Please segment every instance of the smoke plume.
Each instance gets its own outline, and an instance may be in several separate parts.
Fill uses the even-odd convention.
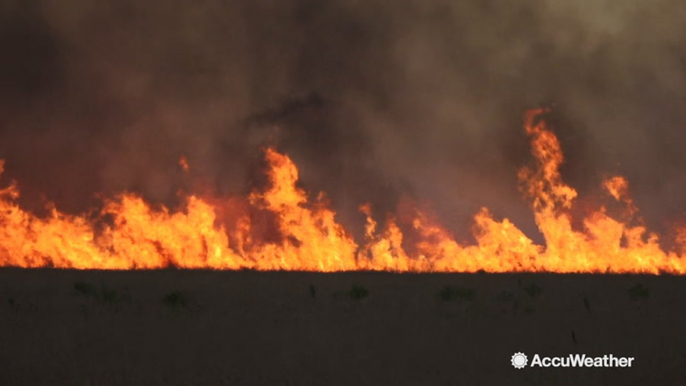
[[[670,0],[613,2],[606,0],[563,2],[549,0],[505,1],[483,0],[455,1],[325,1],[321,0],[267,1],[38,1],[0,0],[0,157],[7,159],[7,175],[19,181],[23,203],[37,210],[50,200],[65,211],[80,212],[98,202],[98,198],[128,189],[156,202],[174,203],[178,189],[205,189],[214,194],[242,194],[259,182],[261,147],[272,144],[291,156],[300,167],[302,182],[309,192],[325,191],[346,226],[361,227],[363,220],[356,207],[370,201],[377,212],[393,211],[406,198],[428,203],[445,225],[463,235],[472,215],[485,205],[498,217],[508,217],[536,239],[533,217],[517,187],[517,170],[532,158],[521,125],[521,114],[530,107],[553,106],[551,120],[567,155],[562,176],[583,194],[594,194],[603,175],[618,173],[627,176],[637,205],[652,228],[681,215],[686,207],[685,139],[686,108],[686,15],[680,2]],[[189,160],[190,176],[179,171],[178,160],[182,154]]]

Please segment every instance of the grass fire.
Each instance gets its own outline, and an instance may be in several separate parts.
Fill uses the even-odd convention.
[[[664,385],[683,384],[686,306],[686,14],[683,1],[433,0],[202,0],[198,1],[126,0],[0,0],[0,386],[248,385],[253,386]]]
[[[574,227],[571,214],[578,193],[561,179],[560,168],[564,160],[559,140],[547,126],[545,109],[534,109],[524,115],[524,129],[530,141],[534,164],[519,171],[522,194],[531,204],[537,225],[545,240],[544,246],[536,243],[508,219],[499,220],[485,207],[475,214],[473,221],[474,244],[459,243],[444,226],[416,206],[408,226],[400,226],[392,213],[382,223],[373,217],[369,203],[360,203],[360,211],[366,215],[365,238],[357,241],[338,221],[323,192],[313,201],[298,185],[298,168],[289,157],[273,148],[264,149],[269,186],[241,198],[232,197],[220,198],[186,194],[183,207],[173,209],[149,203],[133,192],[106,199],[97,216],[64,214],[52,206],[48,217],[39,217],[21,208],[16,201],[20,193],[15,182],[0,190],[0,266],[31,268],[43,267],[118,270],[168,268],[235,270],[354,271],[358,270],[404,272],[516,272],[685,274],[686,268],[684,237],[676,239],[671,248],[664,247],[658,235],[646,229],[631,198],[629,182],[621,176],[607,177],[602,187],[607,198],[618,208],[612,216],[603,203],[584,214],[581,227]],[[266,214],[277,237],[266,237],[260,227],[254,224],[254,213]],[[186,156],[181,156],[180,165],[184,173],[190,169]],[[231,211],[228,216],[218,216],[220,207],[222,212]],[[676,234],[686,234],[686,229],[676,229]]]

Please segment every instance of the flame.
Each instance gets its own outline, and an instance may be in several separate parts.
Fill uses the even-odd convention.
[[[263,193],[254,193],[249,197],[252,204],[277,214],[278,228],[282,236],[282,242],[258,245],[249,256],[255,263],[255,268],[266,269],[329,271],[354,270],[357,266],[355,256],[357,245],[354,241],[335,220],[335,213],[326,207],[323,195],[320,195],[317,204],[312,208],[307,208],[307,198],[305,192],[297,188],[298,170],[294,163],[286,156],[279,153],[272,149],[266,149],[266,159],[271,166],[268,174],[272,187]]]
[[[536,223],[545,240],[545,245],[537,245],[508,219],[497,220],[486,207],[474,215],[473,234],[476,243],[468,245],[459,242],[426,211],[410,205],[409,218],[401,222],[390,213],[382,228],[373,217],[371,205],[363,204],[359,210],[366,216],[365,237],[358,242],[339,224],[323,193],[310,202],[307,193],[297,186],[298,169],[289,157],[271,148],[265,150],[269,187],[251,193],[246,199],[185,196],[183,205],[175,210],[150,204],[136,194],[124,193],[106,201],[96,217],[67,215],[51,207],[49,216],[39,217],[21,208],[17,203],[20,193],[14,181],[0,191],[0,266],[93,269],[153,269],[170,267],[187,268],[323,271],[380,270],[399,272],[461,272],[658,273],[686,274],[686,228],[675,229],[676,251],[666,250],[660,246],[658,235],[647,231],[630,196],[628,180],[620,176],[607,177],[602,186],[609,197],[623,209],[620,220],[611,216],[603,205],[585,216],[582,229],[573,229],[571,211],[578,192],[564,183],[559,170],[564,160],[559,140],[547,127],[543,116],[548,110],[538,109],[525,113],[524,126],[530,140],[534,164],[518,172],[522,192],[530,200]],[[266,213],[277,236],[265,237],[259,217],[253,213]],[[186,173],[190,166],[183,155],[178,163]],[[0,161],[0,176],[4,170],[4,161]]]
[[[178,163],[181,168],[184,172],[188,172],[190,169],[189,163],[187,157],[184,155],[183,155],[179,158],[179,162]]]

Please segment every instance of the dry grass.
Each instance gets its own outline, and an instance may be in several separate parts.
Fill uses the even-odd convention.
[[[307,273],[174,271],[127,272],[29,271],[0,269],[0,314],[0,385],[192,385],[421,385],[494,384],[521,385],[550,384],[667,384],[669,379],[686,376],[679,359],[686,335],[681,333],[686,301],[686,280],[680,277],[557,275],[401,275],[382,273],[311,274]],[[586,353],[592,355],[611,353],[637,357],[636,366],[629,370],[512,370],[508,356],[518,350],[545,354]]]

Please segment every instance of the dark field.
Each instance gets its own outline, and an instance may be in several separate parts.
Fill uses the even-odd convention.
[[[589,385],[655,385],[680,384],[686,376],[683,351],[686,347],[686,277],[522,274],[507,275],[350,273],[331,274],[271,272],[153,271],[119,272],[4,269],[0,271],[0,385]],[[517,370],[510,365],[510,357],[516,351],[547,356],[565,356],[571,353],[636,357],[632,368],[528,368]]]

